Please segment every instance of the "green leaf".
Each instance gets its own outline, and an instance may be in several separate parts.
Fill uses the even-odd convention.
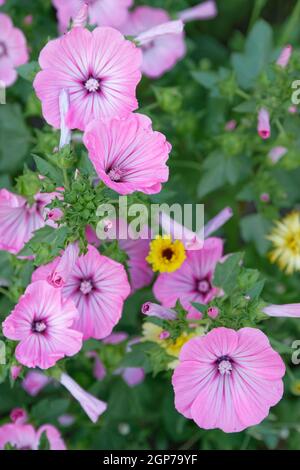
[[[204,314],[205,312],[206,314],[207,309],[207,305],[201,304],[197,302],[191,302],[192,306],[198,310],[200,312]]]
[[[147,316],[147,322],[149,322],[163,328],[165,324],[165,321],[160,318],[153,316]]]
[[[149,357],[147,356],[147,352],[149,352],[152,348],[156,346],[155,343],[147,342],[143,342],[141,343],[135,344],[131,347],[131,351],[126,354],[119,367],[143,367],[148,373],[151,369],[149,361]]]
[[[231,58],[232,64],[235,71],[238,83],[243,88],[248,89],[254,86],[257,78],[268,63],[270,59],[272,51],[273,36],[272,29],[268,23],[263,20],[259,20],[255,24],[246,41],[245,50],[244,54],[238,53],[234,53]]]
[[[28,81],[33,82],[34,79],[36,75],[40,69],[39,63],[36,61],[32,61],[17,68],[18,74],[23,78]]]
[[[233,111],[240,113],[254,113],[256,110],[256,102],[253,100],[249,100],[241,103],[233,108]]]
[[[13,270],[12,266],[10,262],[10,254],[4,251],[0,251],[0,284],[4,285],[9,284],[9,280],[13,274]]]
[[[198,184],[198,197],[201,198],[225,185],[227,183],[234,185],[239,181],[245,178],[251,171],[251,162],[245,156],[225,156],[222,152],[216,151],[208,156],[203,164],[204,172]]]
[[[215,271],[213,283],[216,287],[222,288],[227,295],[230,295],[236,287],[237,281],[238,276],[241,269],[241,262],[243,257],[243,253],[234,253],[227,258],[225,262],[221,263],[218,263]]]
[[[61,170],[57,167],[48,161],[42,158],[37,155],[33,155],[34,160],[37,168],[37,170],[40,174],[49,178],[53,182],[57,185],[63,185],[63,176]]]
[[[226,180],[226,164],[224,156],[218,152],[218,154],[214,154],[208,157],[205,167],[205,171],[198,185],[198,189],[197,193],[199,198],[201,198],[205,196],[211,192],[221,187],[225,184]]]
[[[66,412],[70,404],[70,399],[43,399],[34,406],[32,407],[31,412],[31,417],[40,423],[44,423],[48,421],[53,421],[61,415]]]
[[[264,288],[265,282],[265,280],[260,280],[252,287],[246,292],[246,296],[247,294],[251,299],[251,300],[259,298]]]
[[[269,249],[270,243],[266,238],[266,237],[270,230],[271,226],[271,222],[260,214],[250,214],[250,215],[243,217],[240,222],[241,234],[245,242],[253,242],[259,254],[264,255],[267,251]]]
[[[41,436],[40,438],[38,450],[50,450],[50,446],[48,438],[46,432],[44,431]]]
[[[35,264],[38,266],[42,264],[46,264],[59,255],[62,249],[64,249],[67,236],[68,236],[68,228],[64,226],[57,229],[47,226],[35,231],[33,237],[26,243],[24,247],[19,254],[22,256],[29,256],[36,255]]]
[[[212,90],[215,88],[219,80],[218,74],[217,73],[208,71],[209,72],[203,71],[193,71],[191,74],[194,79],[200,84],[204,86],[206,88]]]
[[[0,106],[0,172],[9,173],[14,173],[23,163],[28,150],[30,135],[26,127],[22,114],[20,106],[17,104],[8,104]]]

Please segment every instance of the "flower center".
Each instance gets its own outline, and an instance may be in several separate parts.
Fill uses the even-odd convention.
[[[164,249],[162,253],[162,257],[168,260],[169,261],[171,260],[174,254],[173,250],[170,248],[166,248],[168,249]]]
[[[89,91],[87,92],[93,93],[99,90],[100,86],[100,84],[98,80],[92,77],[85,82],[85,88]]]
[[[183,244],[180,240],[175,240],[173,243],[171,236],[167,235],[162,236],[157,236],[150,244],[150,250],[148,255],[145,260],[152,265],[152,270],[162,272],[173,272],[180,268],[183,263],[186,259],[185,248]]]
[[[7,55],[7,50],[6,46],[4,42],[0,41],[0,58],[1,58]]]
[[[85,295],[89,294],[92,290],[93,289],[93,285],[92,285],[91,281],[87,280],[83,280],[81,283],[80,287],[80,291]]]
[[[122,170],[120,168],[116,167],[117,168],[111,168],[108,173],[109,178],[113,181],[120,181],[122,176]]]
[[[199,292],[204,294],[210,291],[211,286],[208,280],[207,279],[203,279],[198,282],[198,290]]]
[[[32,331],[36,333],[43,333],[47,328],[47,326],[45,322],[41,320],[39,321],[34,321],[32,325]]]
[[[289,234],[286,238],[286,241],[287,247],[291,250],[294,255],[296,255],[300,254],[300,233],[291,233],[293,234]]]
[[[218,362],[218,369],[221,375],[227,375],[231,374],[232,370],[232,366],[231,359],[227,356],[223,356],[219,358],[217,362]]]

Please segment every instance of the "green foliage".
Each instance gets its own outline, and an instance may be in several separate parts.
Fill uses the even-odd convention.
[[[39,266],[43,264],[46,264],[51,261],[60,254],[61,250],[65,248],[68,235],[68,228],[65,226],[55,229],[49,226],[47,226],[35,231],[34,236],[27,242],[23,248],[20,253],[21,256],[30,256],[35,255],[35,265]]]
[[[254,26],[246,40],[244,53],[234,53],[232,56],[232,62],[239,86],[245,89],[254,88],[255,82],[259,75],[266,67],[271,58],[273,43],[272,39],[273,35],[272,29],[269,24],[262,20],[259,20]]]
[[[12,104],[0,105],[0,172],[8,172],[12,174],[21,167],[29,147],[30,134],[28,129],[25,124],[20,106],[17,103]]]

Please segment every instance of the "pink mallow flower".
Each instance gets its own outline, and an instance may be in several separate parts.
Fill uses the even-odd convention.
[[[77,242],[75,243],[70,243],[59,258],[57,259],[58,261],[53,268],[49,274],[46,280],[54,287],[58,288],[64,286],[73,270],[78,258],[79,254],[79,247]],[[41,272],[48,268],[41,267]]]
[[[167,35],[175,35],[183,33],[184,27],[182,20],[174,20],[172,21],[168,21],[164,23],[155,26],[141,33],[134,37],[134,41],[140,46],[144,46],[151,43],[158,38],[163,37]]]
[[[59,103],[60,92],[64,89],[69,91],[70,106],[66,121],[67,128],[84,130],[87,124],[94,119],[106,119],[116,117],[125,117],[138,106],[135,94],[137,85],[140,80],[141,53],[132,42],[125,40],[121,33],[111,28],[105,27],[96,28],[91,32],[81,27],[76,27],[64,36],[49,42],[40,53],[39,63],[42,70],[38,73],[34,81],[34,87],[37,95],[41,102],[44,117],[49,124],[56,128],[60,128],[61,122]]]
[[[212,306],[213,307],[209,307],[207,311],[208,316],[213,319],[216,319],[219,314],[219,310],[218,307]]]
[[[237,125],[237,121],[233,119],[229,121],[225,124],[225,130],[229,132],[231,132],[235,130]]]
[[[87,2],[85,1],[75,16],[73,16],[72,28],[73,27],[84,27],[87,25],[88,21],[89,6]]]
[[[186,50],[184,39],[184,35],[182,32],[178,34],[167,34],[157,37],[141,46],[143,54],[142,72],[150,78],[157,78],[174,67],[176,63],[184,57]],[[170,16],[165,10],[146,6],[142,6],[136,8],[129,16],[127,21],[121,26],[121,30],[125,35],[132,36],[138,36],[150,29],[170,21]]]
[[[273,148],[272,148],[269,153],[268,156],[272,163],[275,164],[288,152],[288,149],[282,146],[278,146]]]
[[[212,234],[221,228],[226,222],[232,218],[233,214],[233,210],[229,207],[226,207],[222,210],[214,217],[207,222],[204,227],[204,237],[207,238]]]
[[[89,152],[89,157],[92,162],[99,177],[106,185],[120,194],[124,195],[139,191],[149,194],[161,192],[162,184],[168,180],[169,172],[166,164],[171,148],[164,135],[152,130],[152,121],[142,114],[132,114],[125,119],[114,119],[106,122],[94,121],[87,126],[83,141]]]
[[[273,317],[289,317],[300,318],[300,303],[296,303],[294,304],[290,304],[274,305],[272,304],[267,306],[263,308],[263,312],[267,315]]]
[[[92,422],[97,422],[99,416],[103,414],[107,408],[107,404],[87,392],[80,386],[66,373],[62,373],[59,381],[71,394],[79,403]]]
[[[223,250],[223,243],[221,239],[217,238],[208,238],[205,242],[203,248],[200,250],[186,252],[186,259],[180,268],[176,271],[172,273],[163,273],[159,275],[153,287],[153,291],[156,298],[165,307],[171,308],[175,306],[178,299],[184,308],[188,311],[188,318],[198,318],[202,316],[191,304],[191,302],[197,302],[203,304],[209,303],[212,299],[221,294],[220,289],[213,286],[213,276],[216,265],[222,258]]]
[[[56,196],[56,193],[40,193],[36,195],[34,204],[30,205],[25,198],[9,191],[5,189],[0,189],[0,250],[4,250],[16,255],[32,237],[35,230],[42,228],[46,223],[45,219],[47,214],[45,208]]]
[[[12,422],[19,424],[23,424],[27,422],[28,420],[28,416],[26,411],[22,408],[15,408],[11,411],[10,416],[10,418]]]
[[[133,292],[150,284],[153,278],[153,272],[146,260],[149,252],[149,241],[151,238],[151,232],[148,226],[143,226],[141,232],[141,237],[136,239],[135,235],[131,230],[124,220],[119,218],[120,219],[113,219],[106,228],[105,224],[101,234],[97,231],[100,237],[99,239],[94,231],[91,227],[87,227],[86,236],[89,243],[99,246],[102,239],[109,240],[118,240],[120,248],[128,255],[127,263],[129,274],[131,287]],[[101,235],[105,235],[103,239]]]
[[[7,444],[18,450],[39,450],[39,447],[42,435],[45,433],[51,450],[67,450],[59,432],[54,426],[47,424],[42,426],[36,431],[33,426],[29,424],[13,423],[8,423],[0,426],[0,450],[4,450]]]
[[[222,327],[214,329],[206,335],[192,339],[183,346],[179,358],[180,362],[174,372],[172,381],[175,394],[175,408],[188,419],[193,419],[199,427],[206,429],[213,429],[218,428],[228,433],[241,431],[250,426],[257,425],[268,416],[270,407],[276,405],[283,396],[283,385],[282,378],[285,373],[285,366],[279,354],[272,349],[266,335],[256,328],[243,328],[238,331]]]
[[[127,264],[130,277],[130,283],[132,288],[132,292],[142,288],[149,285],[152,281],[154,274],[149,264],[147,263],[146,258],[149,252],[149,240],[141,239],[134,240],[130,239],[126,240],[119,240],[119,245],[122,250],[125,251],[128,256]]]
[[[126,383],[129,387],[134,387],[138,385],[144,381],[145,377],[145,372],[143,368],[137,367],[127,367],[125,368],[120,368],[115,371],[115,374],[121,375],[121,376]]]
[[[59,29],[61,33],[65,33],[69,26],[71,18],[74,18],[85,3],[88,5],[89,20],[91,24],[95,24],[99,26],[107,26],[118,27],[126,21],[129,7],[133,5],[133,0],[51,0],[57,11],[57,16],[59,23]]]
[[[12,367],[11,365],[10,371],[11,379],[14,381],[18,378],[23,368],[23,366],[19,365],[13,365]]]
[[[145,302],[147,303],[144,303],[141,310],[144,315],[149,316],[156,317],[161,319],[170,321],[171,320],[175,320],[177,316],[177,314],[174,310],[163,307],[160,305],[155,303],[149,302]]]
[[[67,268],[67,274],[62,285],[62,294],[64,301],[73,301],[79,312],[78,317],[74,318],[73,328],[81,332],[84,339],[92,338],[101,339],[109,335],[121,317],[124,302],[130,292],[130,287],[125,269],[121,264],[101,255],[95,247],[89,245],[87,254],[78,257],[70,272]],[[63,258],[59,257],[50,263],[37,269],[33,274],[32,278],[33,284],[42,279],[51,282],[52,276],[56,271],[57,267]]]
[[[212,19],[216,17],[218,12],[216,4],[214,0],[208,0],[195,6],[179,12],[177,16],[183,21],[186,22],[196,20],[201,20]]]
[[[113,333],[112,333],[108,336],[106,337],[101,341],[105,344],[114,345],[119,344],[127,340],[128,338],[128,334],[125,332],[115,332]]]
[[[26,15],[23,20],[23,24],[27,26],[31,26],[33,22],[33,15],[29,14],[30,15]]]
[[[25,36],[21,30],[14,27],[10,18],[7,14],[0,13],[0,81],[4,83],[6,87],[11,85],[17,80],[17,73],[16,68],[24,64],[28,61],[28,54]]]
[[[261,138],[265,140],[269,138],[270,138],[271,134],[270,121],[270,116],[268,110],[264,108],[259,109],[258,120],[258,128],[257,126],[258,133]]]
[[[22,388],[30,395],[34,397],[38,395],[42,389],[48,385],[51,380],[51,379],[41,372],[33,370],[29,371],[22,382]]]
[[[229,207],[227,207],[222,210],[214,217],[207,222],[197,233],[192,231],[174,220],[167,213],[161,212],[159,215],[159,222],[164,232],[171,235],[173,240],[181,240],[186,250],[199,250],[203,248],[204,239],[208,238],[211,234],[215,232],[220,228],[233,216],[233,210]]]
[[[29,285],[25,292],[12,312],[5,320],[2,325],[4,336],[12,340],[19,341],[15,351],[16,359],[22,364],[30,368],[39,367],[42,369],[47,369],[55,365],[58,360],[66,356],[72,356],[78,352],[82,346],[82,334],[73,328],[73,324],[78,314],[78,312],[74,304],[70,299],[63,302],[60,289],[56,289],[44,281],[39,281]]]
[[[101,381],[105,378],[106,374],[106,369],[104,365],[96,351],[89,351],[85,354],[88,358],[92,358],[94,360],[93,373],[94,378],[95,378],[100,381]]]
[[[284,47],[280,54],[279,59],[278,57],[276,64],[283,68],[286,68],[289,62],[293,49],[291,45],[286,45],[288,46]]]

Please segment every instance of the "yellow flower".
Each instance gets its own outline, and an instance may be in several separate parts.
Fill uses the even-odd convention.
[[[299,396],[300,396],[300,380],[296,380],[292,383],[291,387],[291,391],[294,395]]]
[[[172,361],[168,364],[168,368],[172,369],[175,368],[178,363],[178,358],[181,350],[185,343],[194,337],[203,335],[205,331],[203,327],[196,327],[193,331],[189,332],[184,332],[175,340],[169,339],[171,338],[164,339],[162,333],[165,331],[159,326],[149,322],[145,322],[143,325],[143,341],[147,341],[154,342],[158,344],[165,349],[169,356],[173,356],[177,360]]]
[[[142,327],[143,333],[143,340],[146,341],[154,342],[159,344],[163,342],[164,341],[160,339],[160,336],[163,331],[163,329],[157,325],[153,323],[149,322],[145,322]]]
[[[180,352],[185,343],[191,339],[199,333],[199,332],[195,333],[195,332],[190,333],[184,332],[174,341],[170,340],[165,340],[165,344],[164,346],[168,354],[175,357],[179,357]]]
[[[166,272],[173,272],[179,269],[186,258],[185,249],[183,243],[179,240],[175,240],[173,243],[171,236],[167,235],[161,236],[157,236],[150,244],[150,250],[148,255],[146,259],[152,266],[153,271]]]
[[[288,274],[292,274],[296,271],[300,271],[300,212],[296,211],[289,214],[280,221],[277,221],[276,224],[268,238],[273,243],[273,248],[269,254],[270,260],[273,263],[277,263],[280,269]]]

